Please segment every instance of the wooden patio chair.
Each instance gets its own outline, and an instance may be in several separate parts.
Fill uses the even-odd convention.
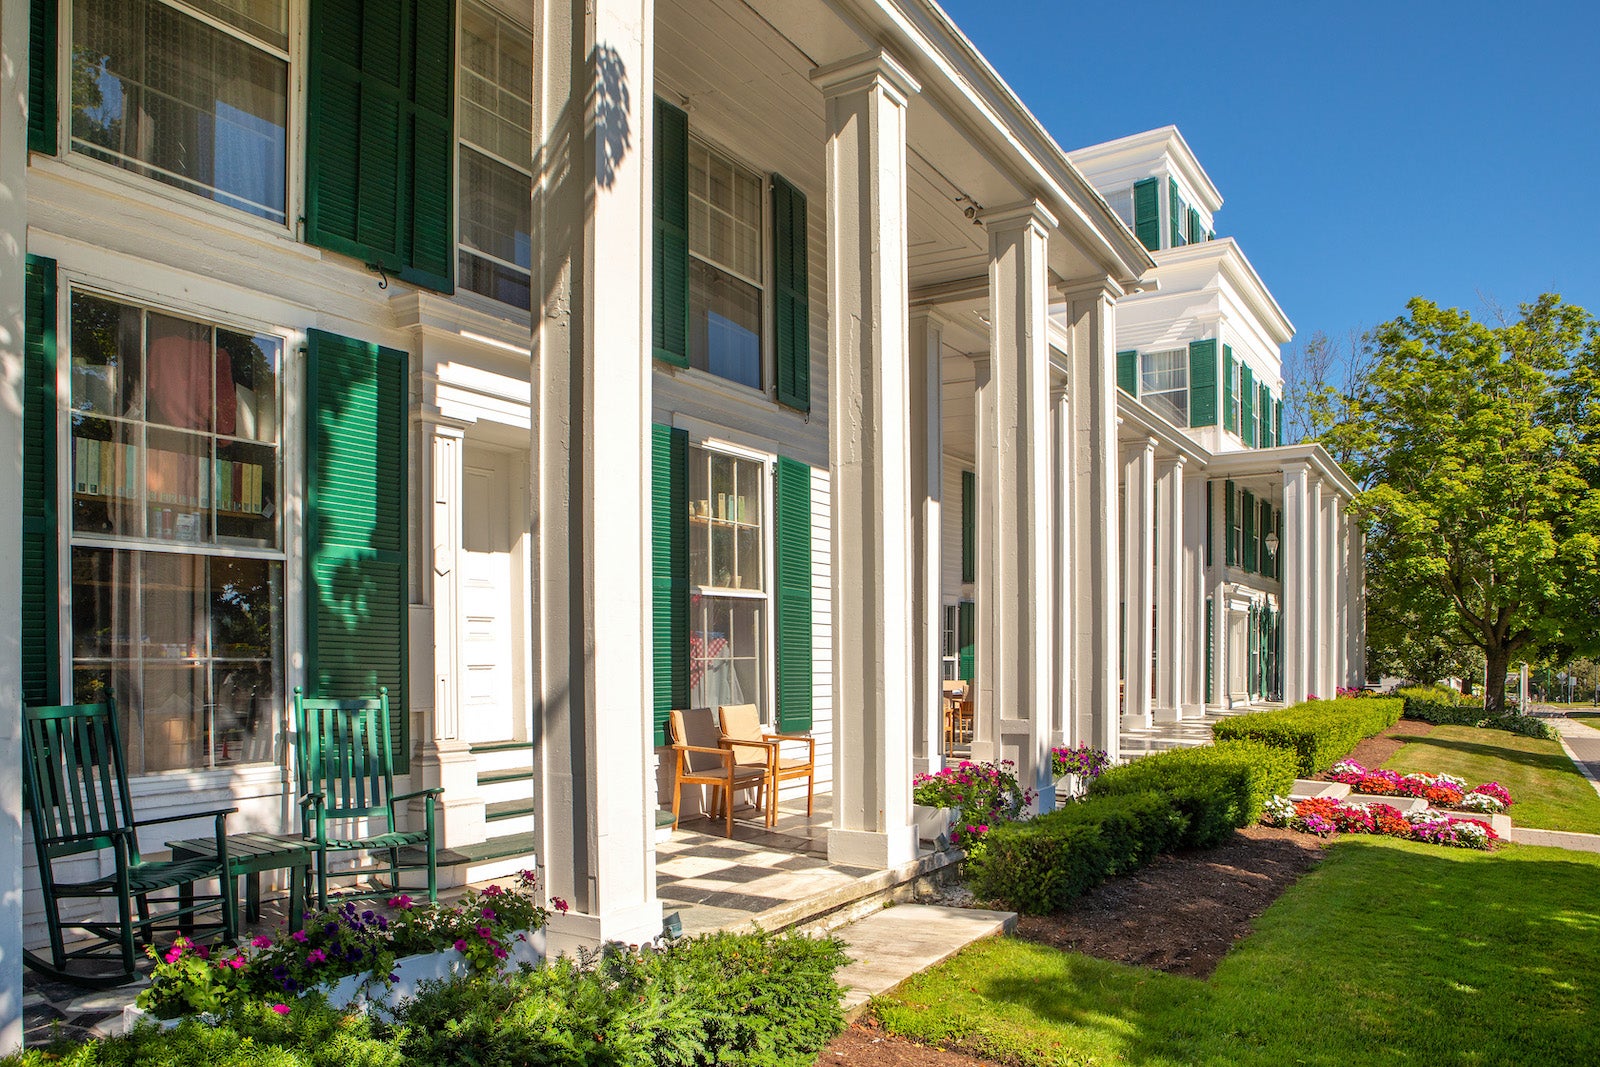
[[[386,686],[372,699],[327,699],[306,697],[298,686],[294,693],[302,836],[315,849],[317,906],[326,907],[330,853],[387,853],[387,863],[377,862],[338,872],[338,876],[373,877],[379,888],[346,894],[353,898],[383,897],[398,891],[401,872],[426,870],[429,901],[437,901],[436,799],[443,791],[440,786],[394,795],[389,706]],[[416,798],[423,799],[424,829],[408,831],[398,829],[397,805]],[[425,862],[404,861],[401,850],[419,846],[425,850]],[[372,820],[382,820],[385,830],[370,832]]]
[[[726,835],[731,837],[733,820],[733,793],[740,788],[756,788],[758,808],[771,780],[765,766],[740,765],[733,751],[720,745],[720,736],[711,708],[674,710],[669,713],[670,742],[675,754],[673,797],[673,829],[678,829],[683,785],[712,786],[714,803],[719,803],[726,820]],[[714,819],[718,809],[714,807],[710,814]]]
[[[801,778],[808,779],[807,816],[811,817],[814,811],[815,756],[815,739],[806,734],[772,733],[763,731],[758,708],[754,704],[720,705],[718,712],[721,731],[720,744],[733,750],[740,766],[764,767],[769,778],[767,813],[767,825],[776,825],[778,788],[783,781]],[[805,743],[807,754],[804,758],[782,755],[781,746],[786,743]]]
[[[25,951],[24,962],[38,971],[81,984],[99,986],[119,985],[135,978],[136,940],[152,943],[156,927],[169,923],[190,937],[220,933],[227,943],[237,938],[233,880],[226,876],[226,818],[235,808],[196,811],[155,819],[134,820],[114,696],[102,704],[24,707],[23,767],[51,952],[50,961]],[[147,861],[140,855],[138,828],[206,818],[215,819],[215,857],[170,861]],[[190,888],[195,881],[217,877],[220,891],[214,896],[190,896],[158,914],[152,913],[150,896],[158,891]],[[56,875],[56,862],[76,857],[101,858],[110,853],[111,873],[72,882]],[[64,899],[114,903],[117,921],[65,919],[59,905]],[[196,929],[192,917],[211,908],[221,908],[221,918],[214,928]],[[85,946],[67,949],[64,929],[86,930],[93,938]],[[69,963],[115,963],[117,970],[68,971]]]

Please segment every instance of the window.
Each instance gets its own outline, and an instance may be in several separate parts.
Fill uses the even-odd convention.
[[[1241,380],[1240,374],[1241,368],[1241,363],[1237,361],[1232,361],[1225,367],[1229,377],[1228,384],[1227,400],[1231,408],[1230,414],[1232,427],[1237,427],[1242,440],[1243,430]]]
[[[691,707],[754,703],[767,719],[767,623],[768,611],[765,510],[767,470],[764,462],[691,446],[689,460],[690,690]]]
[[[1232,558],[1238,566],[1244,566],[1243,514],[1245,505],[1243,490],[1235,489],[1232,525],[1228,533],[1233,545],[1233,553]]]
[[[229,29],[202,20],[160,0],[75,0],[72,6],[71,149],[83,154],[281,224],[286,222],[287,0],[197,0],[195,5]]]
[[[1125,189],[1108,194],[1106,198],[1109,206],[1118,217],[1131,229],[1135,226],[1134,195],[1132,186]]]
[[[531,212],[532,35],[528,30],[476,3],[462,4],[459,58],[459,286],[522,309],[530,308]]]
[[[1188,383],[1189,357],[1187,348],[1141,353],[1142,370],[1139,395],[1146,405],[1181,427],[1188,427]]]
[[[274,755],[281,708],[283,565],[279,488],[281,481],[281,339],[184,319],[77,291],[71,296],[71,644],[74,699],[96,701],[109,689],[117,694],[130,773],[143,773],[270,761]]]
[[[761,177],[724,157],[699,141],[689,143],[690,365],[755,389],[762,389],[762,204],[764,183]]]
[[[1188,206],[1178,193],[1175,183],[1172,188],[1169,206],[1171,214],[1170,223],[1171,243],[1174,248],[1193,242],[1189,234],[1189,215]]]
[[[959,643],[958,639],[959,611],[958,604],[943,605],[941,637],[941,678],[946,681],[959,679]]]

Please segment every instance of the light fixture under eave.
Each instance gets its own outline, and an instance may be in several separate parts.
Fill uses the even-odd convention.
[[[1276,556],[1280,543],[1279,538],[1275,532],[1269,532],[1263,540],[1269,554]]]

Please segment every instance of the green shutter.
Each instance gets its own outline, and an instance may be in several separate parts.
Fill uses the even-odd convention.
[[[813,699],[811,467],[781,456],[775,466],[776,627],[778,724],[779,732],[807,732],[813,726]]]
[[[392,709],[391,742],[396,772],[408,770],[409,754],[407,532],[409,357],[406,353],[312,329],[308,333],[305,436],[305,517],[306,675],[309,694],[332,699],[375,695],[379,686],[387,686]]]
[[[971,471],[962,471],[961,476],[961,582],[966,583],[975,582],[976,560],[975,536],[976,494],[975,473]]]
[[[1269,448],[1274,444],[1272,429],[1272,396],[1270,388],[1264,384],[1259,384],[1258,389],[1258,410],[1257,415],[1259,426],[1257,438],[1258,447]]]
[[[1231,346],[1224,344],[1223,349],[1223,427],[1225,431],[1238,433],[1237,418],[1235,407],[1234,384],[1235,362]]]
[[[59,23],[58,0],[30,0],[30,25],[29,72],[27,88],[28,123],[27,138],[29,151],[55,156],[58,148],[58,29]]]
[[[1190,243],[1199,243],[1204,238],[1198,210],[1190,206],[1187,213],[1188,233],[1188,239]]]
[[[779,175],[773,175],[773,250],[774,260],[777,399],[782,404],[807,413],[810,409],[810,359],[807,203],[804,194]]]
[[[53,260],[27,255],[24,282],[22,529],[21,562],[21,685],[24,704],[60,704],[59,621],[58,600],[60,585],[58,552],[57,493],[57,294],[56,265]]]
[[[1213,565],[1214,517],[1213,487],[1214,483],[1208,480],[1205,487],[1206,491],[1206,553],[1205,562],[1208,567]]]
[[[1186,243],[1184,235],[1184,206],[1175,180],[1168,178],[1169,200],[1169,221],[1170,243],[1171,247],[1177,247]]]
[[[1245,445],[1253,447],[1256,443],[1257,420],[1255,414],[1255,387],[1251,368],[1241,362],[1240,369],[1240,438]]]
[[[1283,442],[1283,404],[1281,398],[1274,401],[1274,438],[1276,443],[1281,445]]]
[[[654,108],[652,288],[653,358],[680,367],[689,367],[689,332],[690,306],[688,224],[688,129],[686,112],[657,97]]]
[[[1160,185],[1158,178],[1148,178],[1136,182],[1133,188],[1134,204],[1135,234],[1144,246],[1152,252],[1160,249],[1159,189]]]
[[[1216,341],[1212,339],[1190,342],[1189,347],[1189,425],[1193,427],[1214,426],[1217,420]]]
[[[1215,634],[1214,597],[1208,596],[1205,601],[1206,621],[1205,693],[1207,705],[1216,703],[1214,683],[1214,648]]]
[[[1139,395],[1139,381],[1140,377],[1139,354],[1135,351],[1122,351],[1117,353],[1117,384],[1120,389],[1136,399]]]
[[[1242,542],[1243,556],[1242,567],[1247,572],[1258,572],[1258,551],[1256,529],[1257,512],[1254,494],[1249,491],[1244,491],[1242,497]]]
[[[968,600],[961,600],[958,605],[957,622],[958,676],[961,680],[971,683],[975,677],[975,602]]]
[[[1238,562],[1236,541],[1234,535],[1237,520],[1236,515],[1236,494],[1233,481],[1229,480],[1224,482],[1225,506],[1225,562],[1227,566],[1236,566]]]
[[[669,711],[689,708],[689,600],[688,555],[688,437],[685,431],[658,424],[652,426],[652,603],[654,744],[659,747],[667,744],[666,727]]]
[[[312,0],[308,39],[307,174],[306,237],[308,242],[361,260],[423,287],[451,292],[454,258],[453,198],[454,136],[453,130],[454,8],[450,0]]]

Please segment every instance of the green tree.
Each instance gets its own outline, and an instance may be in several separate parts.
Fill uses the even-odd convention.
[[[1487,703],[1494,712],[1502,710],[1506,672],[1513,660],[1540,660],[1549,649],[1594,650],[1600,643],[1594,607],[1600,602],[1600,399],[1600,325],[1584,310],[1549,293],[1520,309],[1520,317],[1492,326],[1419,298],[1409,301],[1407,314],[1377,328],[1370,337],[1369,361],[1321,439],[1365,488],[1356,505],[1366,525],[1369,574],[1368,615],[1380,639],[1402,626],[1413,630],[1408,640],[1389,643],[1424,650],[1433,637],[1477,647],[1487,662]]]

